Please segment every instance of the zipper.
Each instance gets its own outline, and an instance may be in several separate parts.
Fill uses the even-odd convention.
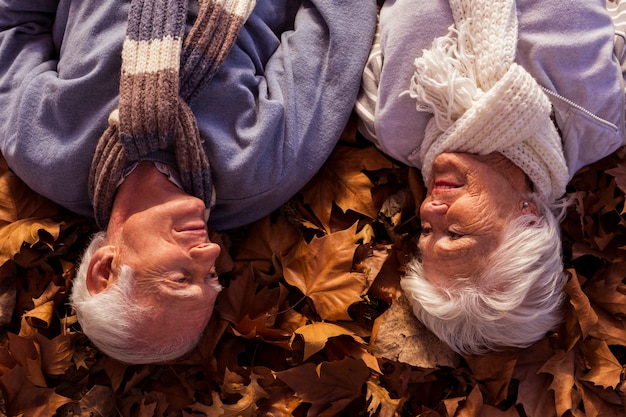
[[[581,106],[574,102],[545,87],[540,86],[543,91],[549,95],[554,97],[579,110],[587,115],[604,124],[610,123]]]

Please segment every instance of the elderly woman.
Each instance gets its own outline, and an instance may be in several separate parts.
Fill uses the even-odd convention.
[[[422,230],[418,245],[418,257],[409,263],[401,283],[418,318],[457,352],[474,355],[504,347],[526,347],[541,338],[561,322],[562,289],[567,279],[562,265],[558,215],[563,212],[563,199],[567,183],[578,169],[605,157],[624,144],[624,81],[620,64],[623,42],[616,42],[616,31],[604,0],[577,0],[565,3],[529,0],[456,0],[444,1],[400,0],[383,4],[379,14],[379,30],[364,76],[356,110],[360,117],[360,131],[391,157],[421,170],[428,192],[420,208]]]
[[[103,232],[97,234],[86,252],[73,285],[71,300],[84,333],[105,353],[127,363],[146,363],[175,359],[192,349],[210,318],[219,289],[214,266],[220,247],[209,240],[207,226],[220,230],[244,225],[270,213],[300,189],[317,171],[333,149],[350,114],[374,33],[376,9],[375,1],[293,0],[113,0],[91,1],[57,0],[2,0],[0,10],[0,149],[12,170],[34,190],[76,213],[95,217]]]

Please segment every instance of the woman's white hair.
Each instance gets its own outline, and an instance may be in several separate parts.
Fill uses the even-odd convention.
[[[488,258],[485,267],[474,277],[451,277],[452,285],[448,287],[434,286],[427,278],[421,262],[416,258],[409,262],[405,276],[401,279],[401,285],[413,307],[415,316],[455,351],[462,354],[480,354],[508,347],[527,347],[544,337],[563,320],[561,305],[564,297],[562,290],[567,280],[563,267],[559,220],[568,203],[554,205],[554,211],[561,210],[561,215],[555,216],[550,207],[538,198],[532,197],[541,216],[526,214],[515,219],[507,226],[502,242]]]
[[[99,232],[94,235],[81,260],[74,280],[70,302],[76,313],[83,332],[102,352],[119,361],[131,364],[156,363],[176,359],[191,350],[199,341],[201,334],[162,338],[159,342],[144,340],[140,337],[142,328],[154,321],[152,317],[154,312],[153,307],[142,305],[137,302],[137,289],[131,268],[127,266],[121,267],[116,281],[109,285],[106,290],[93,295],[88,291],[86,281],[89,264],[93,255],[105,242],[106,232]]]

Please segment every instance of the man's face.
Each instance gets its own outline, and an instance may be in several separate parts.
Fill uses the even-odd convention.
[[[130,216],[126,221],[120,231],[117,247],[118,255],[115,261],[121,265],[128,265],[134,270],[138,291],[137,302],[155,307],[154,323],[146,325],[144,339],[157,341],[161,338],[171,337],[178,332],[200,333],[210,319],[219,290],[219,286],[215,272],[215,262],[220,252],[220,247],[209,240],[205,219],[205,205],[200,199],[182,193],[162,204],[151,206]]]

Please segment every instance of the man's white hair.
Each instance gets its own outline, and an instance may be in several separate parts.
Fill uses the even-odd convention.
[[[563,269],[559,220],[541,199],[532,198],[540,213],[540,217],[530,214],[522,215],[511,222],[506,228],[502,243],[488,256],[486,264],[476,276],[450,277],[451,285],[446,287],[433,285],[427,278],[421,262],[416,257],[408,263],[405,276],[401,279],[401,285],[413,307],[415,316],[455,351],[462,354],[480,354],[508,347],[527,347],[542,338],[563,320],[561,306],[564,296],[562,290],[567,280],[567,275]],[[565,205],[561,205],[558,209],[564,212]]]
[[[137,289],[131,268],[127,266],[121,267],[116,281],[109,285],[107,290],[93,295],[88,291],[86,281],[89,264],[93,255],[105,242],[106,232],[99,232],[94,235],[81,260],[74,280],[70,302],[76,313],[83,332],[102,352],[119,361],[131,364],[154,363],[176,359],[191,350],[199,341],[201,334],[164,338],[158,342],[142,340],[141,335],[146,323],[152,323],[153,308],[137,303]]]

